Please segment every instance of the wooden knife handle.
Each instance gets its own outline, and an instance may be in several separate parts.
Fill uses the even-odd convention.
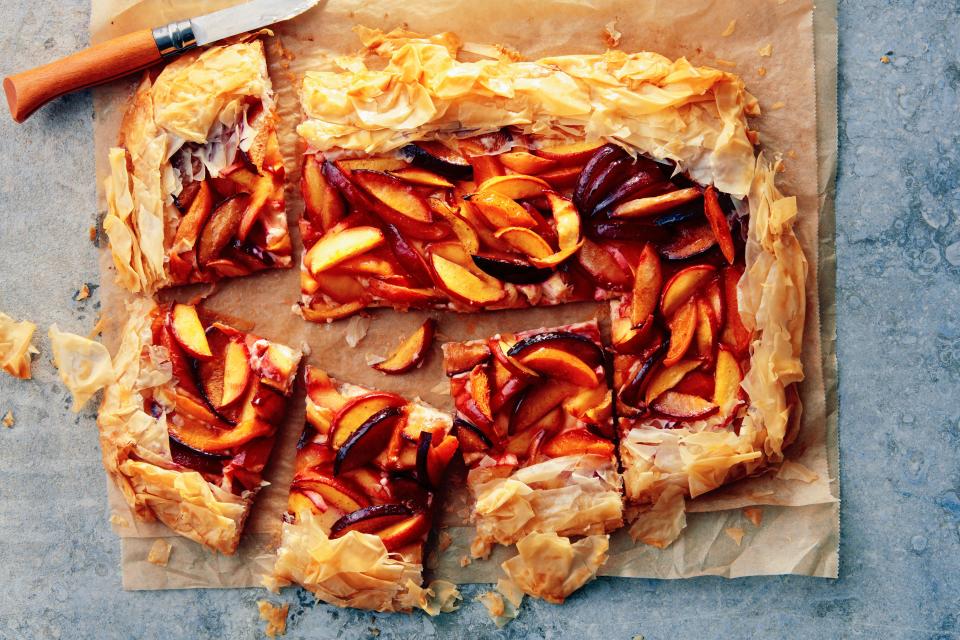
[[[37,109],[51,100],[67,93],[107,82],[148,67],[162,59],[151,29],[144,29],[102,43],[70,55],[57,61],[4,78],[3,85],[11,115],[18,122],[22,122]]]

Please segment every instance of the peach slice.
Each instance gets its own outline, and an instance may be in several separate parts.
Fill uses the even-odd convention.
[[[605,245],[601,245],[585,239],[577,258],[578,262],[599,287],[616,291],[624,291],[630,286],[632,277],[629,267],[621,264]]]
[[[209,217],[200,236],[198,250],[198,260],[202,267],[215,260],[236,234],[240,226],[249,198],[244,194],[237,194],[221,202]]]
[[[496,157],[488,155],[468,155],[468,160],[473,169],[473,177],[476,182],[482,182],[492,177],[501,176],[505,174],[504,168]]]
[[[406,505],[394,503],[366,506],[350,512],[343,516],[332,525],[330,531],[330,538],[336,538],[340,537],[351,531],[357,531],[363,533],[375,533],[410,517],[414,513]]]
[[[203,227],[212,211],[213,203],[213,195],[207,179],[196,183],[199,187],[186,213],[178,225],[172,246],[173,250],[179,254],[193,249]]]
[[[501,301],[507,292],[496,281],[488,280],[483,280],[466,268],[438,254],[434,253],[431,257],[431,264],[441,287],[456,298],[467,304],[476,306],[490,304]]]
[[[493,229],[516,226],[533,228],[537,226],[537,222],[525,208],[513,200],[495,191],[478,192],[469,198],[470,203],[475,206]]]
[[[288,513],[298,516],[303,513],[312,513],[316,514],[321,512],[319,505],[306,494],[303,492],[291,489],[288,499],[287,508]]]
[[[516,250],[532,258],[541,259],[546,258],[555,252],[550,246],[540,235],[528,228],[511,226],[502,228],[493,233],[495,237],[504,241]]]
[[[383,278],[397,275],[394,265],[389,261],[380,257],[368,254],[364,254],[344,261],[335,267],[335,271],[342,272],[374,276]]]
[[[652,313],[638,325],[634,325],[629,317],[623,317],[611,314],[611,338],[615,351],[619,353],[627,353],[634,352],[645,344],[653,330],[654,322],[654,317]]]
[[[450,342],[443,345],[445,371],[447,376],[453,376],[471,370],[478,364],[489,361],[492,355],[489,347],[481,342],[470,344]]]
[[[570,353],[594,368],[604,362],[604,354],[602,348],[589,337],[572,331],[557,330],[536,333],[519,340],[507,349],[504,349],[505,343],[501,341],[500,346],[504,354],[509,358],[518,358],[522,361],[523,355],[528,352],[541,347],[548,346]],[[527,375],[537,375],[532,370],[523,367],[520,372]],[[513,360],[508,364],[518,364],[517,360]]]
[[[370,417],[387,408],[399,408],[406,404],[403,398],[395,394],[384,392],[373,392],[349,399],[339,410],[333,419],[330,444],[333,449],[339,449],[354,432],[367,422]]]
[[[678,271],[664,286],[660,304],[661,313],[668,319],[685,303],[695,295],[700,288],[716,273],[716,269],[711,265],[694,265]]]
[[[311,473],[308,477],[295,479],[291,486],[291,490],[301,491],[311,491],[320,495],[327,504],[345,513],[351,513],[369,505],[369,501],[363,492],[359,491],[346,482],[315,473]]]
[[[468,200],[462,200],[459,205],[459,214],[472,228],[476,233],[482,245],[496,251],[507,253],[512,249],[504,242],[496,238],[489,228],[485,217],[480,214],[478,208]]]
[[[477,232],[471,224],[459,214],[456,209],[440,199],[431,197],[426,200],[430,210],[439,215],[447,221],[459,241],[468,253],[474,254],[479,251],[480,243]]]
[[[668,367],[679,362],[688,351],[697,328],[697,306],[695,297],[685,302],[669,320],[670,336],[669,348],[662,363]]]
[[[468,376],[468,387],[470,395],[481,414],[489,421],[493,421],[493,413],[491,407],[491,386],[489,376],[484,364],[479,364],[473,368]]]
[[[430,527],[430,520],[426,513],[420,513],[377,532],[388,551],[393,552],[404,547],[422,540],[429,531]]]
[[[714,351],[717,341],[717,335],[719,327],[719,323],[715,320],[713,311],[709,302],[702,298],[696,298],[697,314],[697,324],[695,334],[697,353],[705,362],[712,362]]]
[[[645,245],[634,271],[634,279],[633,292],[630,310],[630,320],[634,327],[640,326],[655,312],[660,295],[662,283],[662,269],[659,257],[651,245]]]
[[[675,363],[671,366],[661,368],[650,381],[647,387],[645,395],[645,402],[648,406],[661,395],[674,387],[691,371],[697,368],[701,363],[697,360],[686,360]]]
[[[305,213],[307,218],[322,231],[327,231],[346,215],[346,209],[342,197],[321,172],[321,165],[314,154],[304,156],[301,174],[301,191],[305,204]]]
[[[246,239],[255,222],[259,217],[267,202],[277,189],[274,176],[271,174],[259,177],[251,194],[236,232],[236,237],[242,242]]]
[[[539,267],[555,267],[566,260],[582,247],[584,241],[580,238],[581,228],[580,215],[571,201],[549,191],[547,198],[550,204],[557,234],[559,248],[558,252],[544,258],[531,258],[531,262]]]
[[[589,142],[585,141],[565,144],[561,144],[542,147],[534,150],[535,154],[540,157],[556,161],[557,163],[565,165],[574,164],[585,162],[605,143],[601,140]]]
[[[745,354],[749,348],[751,340],[751,333],[743,324],[739,311],[737,292],[737,286],[744,272],[736,267],[725,267],[722,272],[723,305],[725,312],[725,324],[721,339],[723,343],[729,346],[738,354]]]
[[[613,442],[600,437],[585,429],[573,429],[559,434],[549,441],[541,450],[546,455],[552,458],[574,455],[597,455],[607,457],[613,457],[615,447]]]
[[[376,370],[389,374],[400,374],[415,368],[421,364],[429,351],[432,344],[436,326],[436,319],[428,318],[415,332],[405,339],[393,353],[384,361],[373,365]]]
[[[550,185],[542,179],[533,176],[518,174],[495,176],[481,182],[478,188],[479,193],[494,192],[512,200],[540,197],[546,191],[551,189]]]
[[[225,351],[223,377],[223,389],[220,403],[221,407],[228,406],[237,400],[243,393],[249,381],[251,372],[248,353],[245,343],[237,341],[229,341]]]
[[[334,162],[340,170],[350,175],[353,171],[360,170],[364,170],[382,172],[393,172],[407,168],[410,166],[404,159],[392,157],[370,157],[364,158],[338,160]]]
[[[204,359],[212,358],[212,353],[203,326],[200,321],[195,307],[179,303],[174,305],[173,309],[169,317],[169,326],[172,333],[184,350],[195,358]]]
[[[549,184],[554,189],[561,190],[573,187],[576,183],[582,170],[580,165],[563,167],[540,174],[539,177]]]
[[[459,441],[455,436],[447,435],[442,438],[439,444],[431,445],[427,454],[426,467],[426,477],[431,487],[438,488],[441,486],[444,474],[449,464],[459,447]]]
[[[376,412],[372,415],[351,433],[338,449],[333,468],[333,472],[336,477],[340,472],[357,468],[375,458],[386,448],[394,434],[396,425],[403,416],[403,410],[393,405]],[[339,435],[340,429],[334,431],[334,439]]]
[[[488,435],[479,427],[460,417],[454,419],[454,434],[457,438],[460,444],[460,448],[466,453],[490,450],[494,446]]]
[[[524,365],[538,372],[584,387],[596,387],[599,383],[599,379],[595,371],[586,362],[567,351],[557,348],[545,346],[526,353],[518,358]]]
[[[578,420],[595,424],[602,420],[609,418],[612,405],[612,396],[609,390],[602,386],[592,388],[582,389],[574,395],[567,398],[562,404],[564,410]]]
[[[499,155],[500,162],[507,168],[520,174],[538,174],[548,170],[555,166],[557,162],[551,159],[541,157],[530,153],[526,151],[511,151]]]
[[[381,203],[398,213],[406,217],[419,222],[428,223],[432,221],[431,213],[423,198],[401,180],[387,173],[367,170],[355,170],[350,177],[365,191]]]
[[[343,304],[358,300],[363,299],[366,291],[366,289],[357,278],[350,275],[327,273],[323,273],[316,280],[316,289],[326,295],[337,303]]]
[[[717,405],[710,401],[695,395],[687,394],[674,391],[666,391],[652,405],[653,409],[662,414],[676,418],[691,419],[703,417],[717,410]]]
[[[715,385],[713,395],[713,401],[725,415],[729,415],[739,402],[740,394],[740,387],[742,380],[742,372],[736,357],[730,350],[722,346],[718,349],[715,376]]]
[[[389,502],[391,498],[388,487],[384,486],[383,481],[385,474],[379,470],[371,468],[367,466],[358,468],[343,474],[344,480],[348,480],[353,484],[363,489],[364,493],[373,501],[377,503]]]
[[[707,399],[713,399],[715,388],[715,381],[712,375],[701,371],[695,370],[684,377],[673,389],[673,391],[686,394],[695,395]]]
[[[349,259],[362,254],[384,243],[385,239],[382,231],[374,227],[366,226],[359,226],[345,229],[325,235],[315,244],[309,250],[304,257],[304,265],[315,275],[320,273]]]
[[[530,388],[525,392],[516,405],[511,417],[509,429],[510,433],[518,433],[532,426],[553,410],[560,406],[563,401],[578,391],[575,385],[565,381],[548,381]]]
[[[650,348],[646,349],[626,370],[623,381],[618,382],[619,386],[618,395],[618,409],[622,408],[620,404],[630,407],[641,408],[647,403],[641,394],[648,379],[666,348],[666,344],[661,342]],[[616,356],[622,358],[632,359],[631,356]],[[650,385],[646,385],[649,390]]]
[[[617,206],[611,213],[611,217],[637,218],[661,213],[672,209],[701,197],[701,190],[696,187],[690,187],[659,195],[644,197],[627,201]]]
[[[704,193],[704,212],[724,256],[729,264],[733,264],[735,259],[735,249],[729,225],[726,216],[720,206],[717,189],[710,185]]]
[[[305,430],[301,436],[301,440],[298,444],[295,463],[295,477],[301,476],[306,477],[309,473],[318,471],[322,468],[329,468],[336,454],[328,448],[325,444],[319,444],[303,440],[310,436],[309,430]]]
[[[273,430],[272,425],[264,421],[255,419],[242,421],[235,427],[230,429],[218,429],[212,428],[200,422],[195,421],[185,414],[181,413],[179,419],[169,419],[167,425],[171,438],[194,450],[206,453],[216,454],[237,448],[256,438],[270,434]]]
[[[721,283],[722,275],[714,279],[704,288],[703,297],[707,301],[712,312],[716,327],[718,331],[723,327],[724,321],[724,293]]]
[[[398,170],[392,170],[391,174],[405,181],[416,185],[439,188],[453,188],[454,186],[449,180],[435,173],[419,168],[406,168]]]
[[[443,300],[442,296],[435,289],[427,288],[408,287],[377,279],[371,279],[367,284],[367,290],[373,295],[398,305],[398,307],[411,306],[421,308]]]
[[[301,306],[301,312],[305,320],[312,322],[330,322],[347,317],[356,313],[364,308],[364,303],[360,301],[353,302],[340,305],[326,305],[313,303],[309,306]]]
[[[421,252],[417,247],[406,239],[400,229],[392,224],[387,223],[382,226],[383,235],[396,261],[405,272],[415,280],[419,286],[430,286],[433,282],[429,273],[429,269]]]

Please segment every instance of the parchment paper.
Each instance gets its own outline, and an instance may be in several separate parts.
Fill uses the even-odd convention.
[[[280,133],[289,175],[287,197],[292,229],[303,206],[296,188],[298,143],[293,130],[299,118],[296,87],[304,70],[323,65],[329,54],[354,52],[360,45],[350,29],[356,24],[387,29],[402,25],[425,34],[452,29],[466,41],[508,44],[530,58],[553,54],[602,52],[606,47],[602,34],[608,22],[622,34],[620,49],[653,51],[737,72],[759,99],[765,115],[751,122],[766,149],[783,154],[785,169],[778,184],[785,193],[799,197],[797,233],[811,266],[807,284],[807,319],[803,355],[806,378],[800,389],[804,407],[800,437],[787,456],[817,474],[814,481],[778,479],[774,473],[736,483],[688,503],[688,525],[680,539],[664,551],[632,543],[624,530],[613,536],[610,557],[601,574],[630,577],[680,578],[706,574],[735,576],[791,573],[827,577],[837,576],[839,531],[833,307],[832,182],[836,152],[836,33],[834,1],[818,8],[816,74],[813,7],[809,0],[690,0],[684,3],[586,2],[555,0],[521,3],[510,0],[427,2],[330,0],[295,20],[274,26],[266,49],[282,118]],[[343,340],[349,320],[317,327],[290,313],[300,294],[297,269],[229,281],[218,286],[205,306],[245,322],[261,336],[295,346],[310,345],[307,361],[347,381],[419,397],[441,409],[452,409],[438,347],[444,341],[485,337],[494,333],[562,324],[607,315],[607,304],[585,303],[549,308],[461,316],[422,312],[400,314],[385,310],[371,312],[368,336],[354,349]],[[233,559],[217,556],[155,524],[137,523],[113,485],[109,486],[114,525],[123,542],[123,583],[129,589],[253,586],[270,561],[265,554],[275,542],[291,476],[294,445],[303,425],[303,390],[298,386],[265,477],[272,484],[259,495],[240,551]],[[226,0],[93,0],[91,27],[93,42],[237,3]],[[459,582],[495,582],[508,549],[465,568],[459,566],[473,532],[462,523],[467,500],[462,489],[449,496],[443,523],[455,541],[434,564],[435,575]],[[366,366],[365,354],[385,355],[428,314],[441,320],[433,352],[421,369],[404,376],[387,377]],[[103,87],[95,93],[95,142],[98,185],[107,173],[106,151],[115,141],[120,116],[133,80]],[[105,341],[113,349],[123,320],[123,294],[114,283],[113,269],[106,251],[101,259]],[[166,568],[144,561],[155,537],[165,537],[175,547]],[[740,508],[765,504],[759,526],[747,520]],[[199,292],[195,289],[174,294],[183,300]]]

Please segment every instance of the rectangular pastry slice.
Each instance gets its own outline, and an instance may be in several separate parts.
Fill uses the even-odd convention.
[[[294,475],[274,575],[267,584],[274,589],[294,582],[312,591],[318,598],[333,605],[384,611],[407,611],[416,607],[432,610],[438,598],[445,602],[454,592],[451,585],[431,585],[431,589],[421,587],[424,546],[431,528],[438,490],[442,488],[445,469],[459,448],[449,416],[426,405],[386,392],[369,390],[332,379],[322,370],[307,366],[307,422],[297,450]]]
[[[461,311],[550,305],[573,301],[616,298],[631,288],[637,241],[670,243],[670,230],[695,209],[703,191],[694,181],[743,197],[753,174],[754,153],[745,113],[756,112],[756,103],[737,76],[648,53],[561,56],[528,62],[509,57],[502,48],[488,47],[473,61],[462,61],[462,43],[450,32],[428,37],[401,31],[388,33],[360,28],[365,53],[340,63],[344,71],[307,72],[300,89],[304,120],[297,129],[307,146],[300,180],[306,207],[301,223],[306,251],[302,263],[301,307],[306,318],[318,321],[335,319],[368,307],[432,307]]]
[[[104,464],[137,516],[145,520],[158,519],[177,533],[228,555],[235,552],[252,503],[263,482],[261,477],[283,417],[301,356],[300,351],[233,328],[198,313],[195,307],[182,304],[159,307],[142,297],[131,304],[121,346],[113,360],[114,381],[106,387],[98,418]]]
[[[110,150],[110,173],[105,186],[108,210],[103,226],[110,243],[119,283],[131,291],[151,293],[162,287],[217,280],[271,268],[286,268],[292,264],[284,201],[284,167],[278,144],[276,107],[261,40],[254,38],[185,54],[162,69],[158,75],[147,74],[135,92],[121,124],[118,146]]]
[[[590,578],[605,559],[607,533],[622,525],[621,481],[616,460],[611,391],[607,383],[605,352],[601,346],[598,324],[593,322],[495,336],[490,339],[443,345],[445,366],[456,408],[455,430],[469,471],[468,485],[475,501],[471,518],[478,531],[471,550],[474,557],[486,557],[493,544],[516,545],[521,554],[503,565],[511,579],[525,592],[557,603]],[[576,573],[566,574],[563,563],[549,561],[566,555],[578,558]],[[585,537],[571,545],[570,537]]]

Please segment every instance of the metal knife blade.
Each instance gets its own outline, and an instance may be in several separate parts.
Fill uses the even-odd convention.
[[[245,32],[260,28],[295,17],[315,6],[320,0],[252,0],[243,4],[193,18],[190,22],[197,45],[202,46]]]

